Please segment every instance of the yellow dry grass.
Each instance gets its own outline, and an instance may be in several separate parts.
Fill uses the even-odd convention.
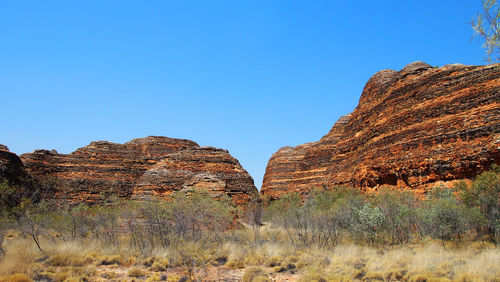
[[[432,242],[424,245],[409,245],[381,248],[352,245],[340,245],[329,251],[316,251],[316,260],[310,261],[303,277],[317,280],[318,275],[327,281],[345,279],[396,281],[500,281],[500,248],[492,245],[479,246],[472,244],[467,244],[457,247],[444,247],[440,244]],[[325,262],[323,256],[329,256],[329,262]]]
[[[29,277],[33,276],[36,269],[40,267],[35,261],[37,258],[41,257],[41,255],[34,245],[31,240],[25,239],[11,239],[4,243],[7,254],[3,256],[0,260],[0,276],[5,276],[18,273],[23,274]]]
[[[314,247],[295,249],[285,241],[267,239],[260,242],[255,241],[250,231],[246,233],[239,231],[238,237],[228,240],[218,248],[191,243],[184,244],[165,249],[153,249],[146,255],[137,253],[125,247],[111,248],[104,248],[91,243],[83,244],[79,242],[50,244],[46,242],[45,253],[41,253],[30,240],[21,238],[9,239],[5,245],[7,253],[0,260],[0,281],[26,281],[40,275],[56,281],[76,281],[84,279],[96,281],[141,279],[151,281],[157,281],[166,273],[171,281],[174,277],[187,275],[189,268],[195,267],[198,273],[223,266],[228,271],[242,279],[245,273],[252,279],[247,281],[266,281],[272,277],[276,281],[287,279],[291,281],[350,281],[354,280],[415,281],[500,281],[500,247],[485,243],[476,242],[448,243],[444,247],[440,242],[430,241],[424,243],[393,246],[368,246],[345,243],[328,249]],[[271,231],[261,237],[272,238],[279,237],[280,231]],[[250,269],[255,270],[258,275],[251,275]]]

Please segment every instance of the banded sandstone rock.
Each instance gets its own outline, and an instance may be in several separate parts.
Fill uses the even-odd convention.
[[[386,70],[378,72],[367,82],[356,108],[352,113],[339,119],[328,134],[319,141],[294,147],[284,147],[274,154],[269,161],[266,169],[261,194],[276,198],[287,192],[307,193],[314,187],[332,187],[336,185],[348,185],[368,190],[387,185],[423,192],[440,181],[451,181],[459,179],[471,179],[494,164],[500,164],[500,64],[485,66],[468,66],[456,64],[435,68],[420,61],[405,66],[401,71]]]
[[[49,181],[54,184],[55,191],[54,198],[69,202],[78,202],[82,201],[93,202],[112,195],[124,198],[143,199],[151,196],[166,197],[175,191],[204,188],[209,190],[214,197],[227,194],[238,204],[244,204],[258,196],[258,192],[251,177],[241,166],[238,161],[225,150],[209,147],[201,147],[193,141],[163,137],[151,137],[139,138],[123,144],[102,141],[94,142],[69,154],[60,154],[55,151],[37,150],[35,152],[21,155],[28,172],[39,181]]]

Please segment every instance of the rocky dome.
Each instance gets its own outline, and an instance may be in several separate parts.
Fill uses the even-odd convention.
[[[50,196],[65,202],[89,202],[98,201],[111,196],[135,199],[144,199],[152,196],[165,197],[177,190],[206,188],[216,197],[225,194],[229,195],[237,204],[244,204],[259,195],[250,175],[241,167],[240,163],[225,150],[211,147],[201,147],[194,141],[155,136],[143,137],[121,144],[104,141],[96,141],[69,154],[60,154],[55,151],[39,150],[20,156],[28,172],[40,182],[48,182],[53,186],[55,193]]]
[[[399,71],[387,70],[378,72],[368,80],[361,95],[358,106],[352,113],[341,118],[320,141],[301,145],[294,148],[286,147],[279,150],[269,160],[264,178],[261,194],[276,198],[287,192],[307,193],[314,187],[332,187],[336,185],[348,185],[368,190],[387,185],[423,192],[438,182],[472,178],[483,171],[488,170],[493,163],[500,164],[500,64],[484,66],[468,66],[455,64],[437,68],[422,62],[413,62]]]

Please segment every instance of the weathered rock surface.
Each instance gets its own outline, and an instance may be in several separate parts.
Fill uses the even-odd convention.
[[[11,185],[18,186],[24,183],[27,179],[27,175],[23,164],[20,158],[15,154],[9,151],[8,147],[0,144],[0,183],[7,182]]]
[[[11,208],[18,205],[22,199],[29,199],[33,201],[37,201],[41,193],[40,189],[35,189],[36,186],[34,185],[33,180],[26,171],[21,159],[14,153],[10,152],[6,145],[0,145],[0,187],[1,185],[0,194],[0,212],[4,210],[4,208]]]
[[[421,193],[438,182],[472,178],[494,164],[500,164],[500,64],[485,66],[468,66],[456,64],[435,68],[422,62],[416,62],[408,65],[400,71],[384,70],[377,73],[367,82],[356,108],[352,113],[340,118],[328,134],[319,141],[298,146],[282,148],[271,157],[266,168],[261,194],[276,198],[287,192],[307,193],[315,186],[332,187],[336,185],[347,185],[369,190],[386,185],[410,189]]]
[[[94,142],[69,154],[60,154],[55,151],[39,150],[20,156],[30,174],[41,182],[46,181],[54,184],[55,192],[54,197],[62,201],[73,202],[87,201],[92,202],[111,196],[116,196],[124,198],[141,199],[152,196],[165,197],[176,191],[204,188],[209,190],[215,197],[225,194],[229,195],[237,204],[244,204],[259,195],[251,177],[241,166],[238,161],[225,150],[209,147],[201,147],[193,141],[163,137],[151,137],[139,138],[123,144],[101,141]]]

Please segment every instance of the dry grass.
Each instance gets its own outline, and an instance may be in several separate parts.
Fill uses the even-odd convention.
[[[32,280],[25,275],[23,274],[17,273],[4,277],[0,277],[0,282],[31,282]]]
[[[146,272],[139,268],[136,267],[131,269],[127,272],[128,277],[133,277],[138,278],[146,276]]]
[[[167,249],[153,249],[148,255],[135,253],[131,250],[124,248],[101,248],[94,244],[68,243],[48,244],[44,254],[39,252],[31,240],[19,238],[10,239],[5,243],[7,254],[0,259],[0,281],[29,281],[35,277],[50,279],[54,281],[79,281],[86,279],[91,281],[124,280],[136,279],[151,281],[158,281],[165,279],[172,281],[195,273],[216,279],[220,277],[231,277],[248,281],[282,281],[286,279],[292,281],[349,281],[353,280],[416,281],[500,281],[500,248],[486,243],[472,243],[448,244],[444,246],[439,242],[432,242],[394,246],[371,247],[352,244],[342,244],[330,249],[309,248],[297,250],[283,241],[273,240],[260,243],[254,242],[250,235],[240,231],[238,239],[226,241],[220,248],[189,243]],[[275,238],[280,231],[270,234],[262,233],[268,238]]]
[[[248,282],[267,281],[271,281],[268,277],[266,273],[262,268],[256,267],[249,267],[251,268],[247,269],[242,278],[242,282]]]
[[[38,259],[43,256],[39,252],[34,245],[31,240],[23,239],[10,239],[4,243],[7,254],[3,256],[0,260],[0,276],[5,276],[18,273],[23,274],[29,277],[33,277],[36,270],[40,268],[39,264],[35,262]]]
[[[384,249],[351,245],[341,245],[330,251],[315,251],[317,259],[309,259],[305,266],[306,272],[303,276],[303,281],[323,279],[328,281],[333,280],[349,279],[395,281],[403,280],[408,281],[500,281],[500,248],[491,245],[487,245],[480,248],[472,245],[465,245],[458,248],[446,248],[437,243],[431,243],[424,245],[407,245]],[[329,254],[330,263],[323,258]]]

